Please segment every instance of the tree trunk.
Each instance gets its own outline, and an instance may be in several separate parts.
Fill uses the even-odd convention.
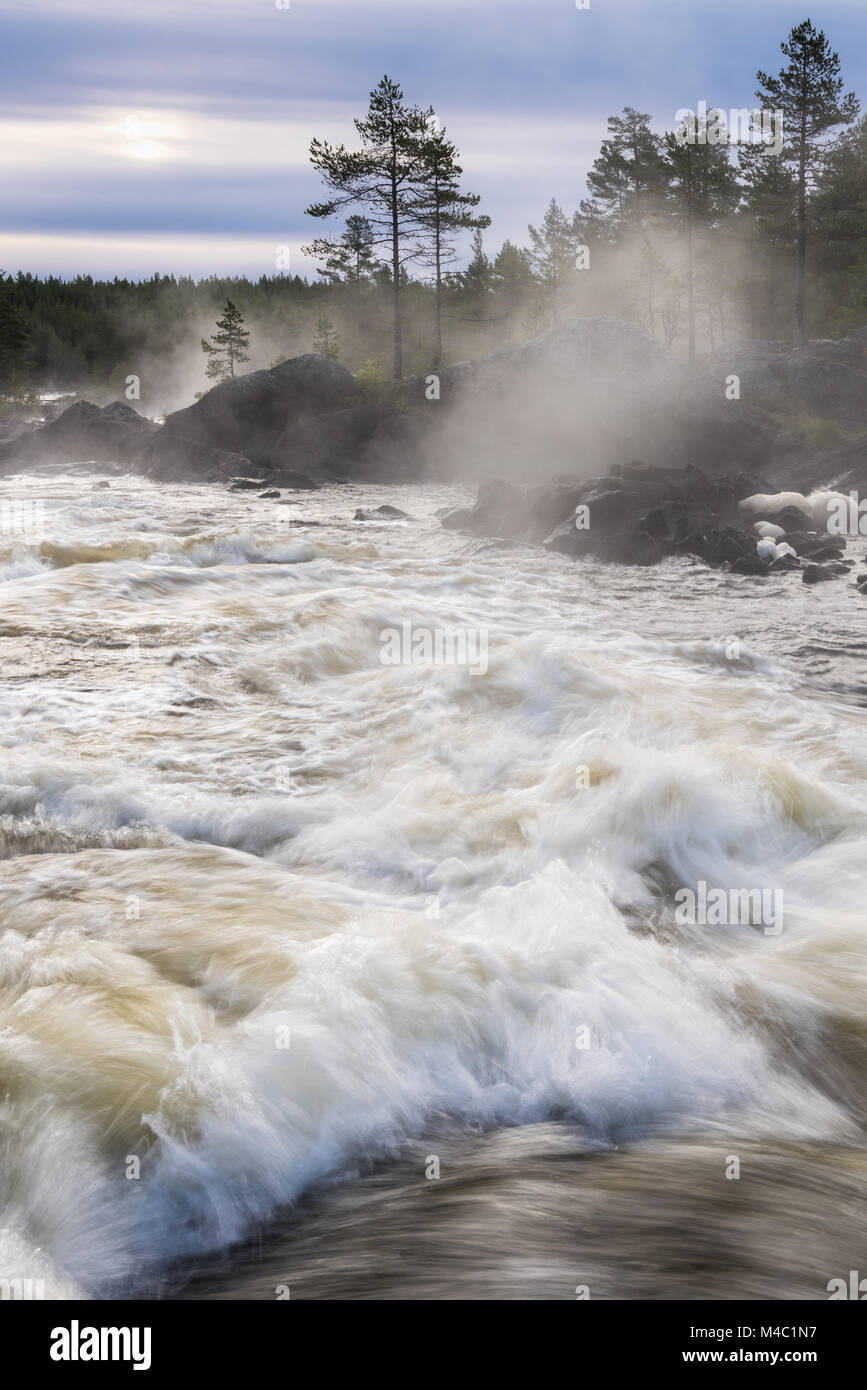
[[[696,358],[695,314],[694,297],[694,265],[692,223],[692,193],[691,188],[688,195],[687,222],[687,290],[688,324],[689,360],[691,368],[695,366]]]
[[[435,247],[436,269],[435,308],[435,346],[434,367],[439,370],[442,354],[442,287],[441,264],[441,235],[439,209],[437,204],[435,216]]]
[[[393,196],[392,221],[393,243],[392,270],[393,274],[393,329],[394,341],[393,364],[393,376],[396,383],[402,379],[402,336],[400,294],[399,224],[397,205],[397,194],[396,179],[392,178]]]
[[[802,62],[802,76],[798,187],[798,221],[796,319],[797,334],[800,342],[805,340],[805,291],[807,234],[806,201],[807,129],[807,109],[808,97],[807,60],[805,55]]]
[[[801,120],[798,186],[798,225],[797,270],[796,319],[798,337],[801,342],[805,339],[805,292],[807,229],[806,206],[806,110],[802,110]]]
[[[392,256],[393,290],[393,379],[398,384],[402,378],[402,337],[400,291],[399,221],[398,200],[397,153],[397,136],[392,122],[391,131],[392,155],[391,172]]]

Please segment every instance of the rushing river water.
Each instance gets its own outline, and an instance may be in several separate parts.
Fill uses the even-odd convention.
[[[765,580],[730,576],[685,559],[647,571],[604,566],[444,531],[435,512],[470,495],[461,488],[336,487],[275,502],[216,489],[113,478],[107,491],[76,475],[29,477],[25,495],[45,535],[0,535],[2,695],[0,790],[0,1278],[43,1279],[47,1297],[537,1298],[826,1298],[828,1280],[867,1267],[865,868],[867,844],[867,627],[863,600],[848,579],[809,588],[794,573]],[[699,884],[781,894],[780,929],[681,921],[677,890]],[[385,661],[385,635],[471,633],[477,662]],[[415,519],[359,524],[353,513],[388,501]],[[24,481],[4,479],[0,499],[21,499]]]

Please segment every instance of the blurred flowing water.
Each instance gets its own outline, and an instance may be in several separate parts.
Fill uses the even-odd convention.
[[[760,580],[713,572],[685,558],[648,571],[608,567],[443,530],[435,513],[469,495],[460,488],[337,487],[266,502],[248,494],[119,478],[97,491],[86,472],[2,480],[0,501],[26,499],[45,534],[0,534],[0,641],[3,708],[0,778],[0,1278],[42,1278],[51,1297],[560,1299],[587,1287],[591,1298],[827,1298],[827,1281],[865,1265],[865,920],[867,631],[863,602],[847,579],[809,589],[796,574]],[[677,888],[703,881],[718,888],[781,890],[784,930],[682,923],[675,910]],[[482,633],[486,667],[383,661],[383,633]],[[354,522],[355,507],[403,507],[411,520]]]

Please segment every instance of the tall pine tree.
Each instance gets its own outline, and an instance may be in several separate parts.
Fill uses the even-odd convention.
[[[797,181],[797,267],[796,322],[798,337],[803,340],[805,333],[806,267],[808,231],[808,191],[823,135],[835,126],[851,124],[858,116],[859,104],[854,93],[843,94],[839,55],[831,50],[825,35],[808,19],[791,30],[787,40],[780,45],[782,53],[789,61],[776,77],[759,70],[756,79],[761,84],[756,93],[764,108],[781,110],[785,143],[781,156],[795,168]]]
[[[352,205],[363,207],[373,229],[373,243],[387,246],[391,270],[393,337],[393,374],[396,381],[402,377],[403,342],[401,304],[403,265],[418,254],[418,216],[420,208],[420,190],[425,178],[425,148],[434,111],[406,105],[402,89],[386,75],[371,94],[367,117],[353,121],[362,146],[354,151],[313,138],[310,148],[310,159],[332,196],[307,208],[307,214],[316,218],[330,218],[338,210]]]
[[[415,214],[424,239],[418,259],[434,268],[435,308],[435,351],[433,365],[438,368],[442,357],[443,265],[455,259],[454,238],[459,230],[473,229],[479,233],[490,224],[490,218],[473,212],[480,201],[480,195],[461,192],[460,181],[463,170],[457,162],[457,148],[447,137],[444,128],[432,128],[424,146],[424,176]]]

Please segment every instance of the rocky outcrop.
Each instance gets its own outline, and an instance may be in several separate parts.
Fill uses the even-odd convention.
[[[0,462],[21,462],[59,465],[85,461],[109,462],[124,461],[135,455],[149,437],[158,431],[156,426],[124,402],[116,401],[102,408],[85,401],[79,401],[68,407],[56,420],[0,445]]]
[[[828,449],[803,448],[786,461],[784,476],[787,486],[795,486],[806,491],[822,488],[832,488],[844,493],[855,491],[867,500],[867,433],[844,441]]]
[[[730,374],[739,377],[742,403],[746,406],[786,416],[813,416],[832,420],[848,427],[867,428],[867,331],[866,327],[838,340],[810,340],[795,346],[778,341],[751,341],[728,345],[716,355],[713,364],[703,370],[703,378],[708,388],[720,388]]]
[[[327,414],[319,414],[295,421],[281,433],[269,453],[268,462],[278,471],[292,469],[322,477],[361,479],[380,482],[405,481],[418,477],[423,470],[428,456],[426,446],[429,424],[419,413],[402,411],[387,405],[369,403],[353,405]]]
[[[315,489],[324,481],[350,477],[386,482],[418,476],[423,463],[423,436],[425,424],[420,415],[383,404],[359,404],[355,378],[341,366],[311,353],[264,371],[254,372],[215,387],[189,408],[171,414],[160,428],[120,401],[102,409],[85,401],[69,406],[56,421],[19,438],[0,443],[0,463],[61,465],[89,461],[110,461],[157,480],[222,481],[254,474],[257,488]]]
[[[546,484],[526,486],[509,480],[491,480],[480,487],[475,507],[447,514],[441,519],[444,526],[508,540],[528,541],[571,556],[592,556],[611,562],[644,565],[654,564],[666,555],[693,554],[716,566],[725,565],[739,573],[768,574],[774,562],[758,555],[759,536],[738,510],[741,500],[764,491],[763,480],[742,470],[716,479],[690,464],[687,468],[657,467],[637,462],[613,469],[607,476],[584,481],[560,477]]]
[[[652,464],[684,466],[693,460],[714,475],[741,466],[765,469],[772,459],[795,443],[763,415],[725,397],[725,381],[712,385],[693,375],[664,346],[632,324],[614,318],[589,318],[563,323],[527,343],[491,354],[475,363],[460,363],[439,372],[439,400],[427,401],[428,378],[412,378],[404,385],[409,399],[424,410],[434,432],[438,456],[446,460],[450,476],[472,476],[472,472],[526,478],[540,458],[547,469],[590,475],[629,457],[640,456]]]
[[[246,472],[250,467],[250,461],[241,455],[165,435],[164,430],[159,430],[137,449],[128,451],[127,460],[131,470],[157,481],[217,482]]]
[[[353,520],[358,521],[386,522],[413,519],[405,511],[389,504],[384,504],[374,509],[357,508]]]
[[[745,469],[784,478],[788,485],[822,484],[867,492],[867,435],[824,451],[806,448],[773,418],[813,407],[867,425],[867,329],[835,343],[750,344],[728,350],[701,376],[691,373],[660,343],[621,319],[593,318],[566,322],[526,343],[443,369],[435,376],[404,381],[405,408],[365,398],[348,370],[313,353],[220,384],[158,427],[121,401],[101,408],[83,401],[66,408],[58,419],[17,438],[0,440],[0,472],[25,463],[71,464],[92,461],[123,466],[156,479],[202,481],[253,475],[264,488],[300,489],[347,479],[383,482],[497,476],[503,479],[528,479],[537,468],[562,476],[559,486],[574,486],[576,477],[598,476],[632,455],[662,470],[697,464],[709,480]],[[669,542],[672,517],[654,518],[642,533],[653,541],[623,540],[628,551],[650,557]],[[608,484],[594,500],[600,526],[606,506],[622,514],[622,503],[601,494],[618,490]],[[726,400],[726,380],[742,371],[741,401]],[[657,495],[647,506],[675,499]]]
[[[507,479],[493,479],[480,486],[475,506],[444,512],[439,519],[445,527],[510,541],[543,544],[547,549],[575,557],[590,557],[620,564],[651,565],[668,556],[691,555],[737,574],[761,576],[800,570],[807,585],[848,574],[856,561],[845,554],[851,529],[839,534],[828,518],[836,515],[841,495],[819,491],[808,497],[798,493],[769,493],[763,480],[742,470],[713,479],[695,466],[658,468],[638,462],[614,468],[607,476],[584,481],[562,476],[530,487]]]
[[[256,469],[271,468],[286,460],[274,457],[277,441],[302,420],[308,417],[342,409],[352,400],[356,392],[355,379],[346,369],[316,354],[307,354],[266,370],[254,372],[217,385],[192,405],[167,416],[163,430],[163,438],[189,441],[209,448],[243,454]]]

